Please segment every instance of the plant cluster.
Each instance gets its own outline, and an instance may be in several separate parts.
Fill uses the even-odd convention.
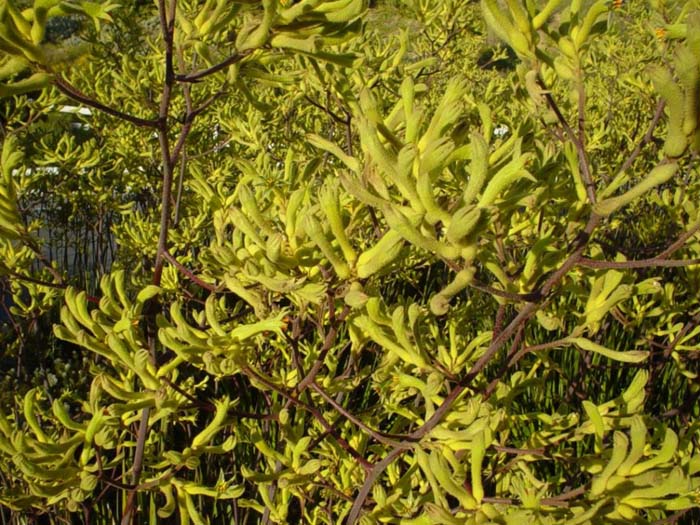
[[[700,229],[700,31],[698,0],[654,0],[647,4],[602,0],[481,0],[388,0],[369,7],[366,0],[161,0],[118,5],[108,1],[4,0],[0,2],[0,271],[3,383],[0,435],[1,517],[21,524],[47,517],[53,521],[118,522],[371,524],[671,523],[690,518],[700,503],[700,427],[698,374]]]

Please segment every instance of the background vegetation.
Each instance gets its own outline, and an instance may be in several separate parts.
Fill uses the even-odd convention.
[[[112,2],[0,1],[0,115],[1,131],[0,238],[2,373],[0,395],[0,517],[4,523],[393,523],[405,525],[495,523],[694,523],[700,494],[698,375],[700,227],[698,179],[700,60],[700,4],[695,0],[628,2],[483,0],[289,1],[172,0]]]

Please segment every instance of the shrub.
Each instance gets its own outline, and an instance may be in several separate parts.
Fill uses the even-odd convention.
[[[698,95],[700,80],[700,5],[695,1],[655,3],[527,1],[404,0],[367,6],[365,0],[157,1],[157,5],[43,1],[21,7],[9,0],[0,6],[0,89],[3,129],[0,217],[5,357],[18,361],[0,413],[0,500],[16,523],[38,519],[132,523],[176,518],[180,523],[569,523],[666,523],[688,518],[698,502],[698,274]],[[70,40],[47,41],[45,27],[59,16],[75,22]]]

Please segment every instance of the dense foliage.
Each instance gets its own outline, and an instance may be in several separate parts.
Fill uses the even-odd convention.
[[[700,353],[700,178],[700,30],[700,3],[696,0],[609,1],[467,0],[271,0],[160,0],[152,2],[0,1],[0,255],[2,370],[0,401],[0,518],[9,523],[270,523],[521,524],[690,523],[700,502]]]

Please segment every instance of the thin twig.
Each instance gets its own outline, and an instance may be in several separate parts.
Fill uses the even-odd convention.
[[[196,72],[185,75],[176,75],[175,80],[182,82],[195,82],[203,78],[218,72],[228,67],[241,61],[249,55],[253,50],[246,50],[239,53],[234,54],[223,61],[213,66]]]
[[[7,268],[8,275],[15,278],[19,280],[28,282],[42,286],[59,289],[65,289],[70,285],[63,283],[53,283],[45,281],[28,276],[22,275],[11,270]],[[95,304],[99,304],[100,300],[98,297],[90,295],[86,295],[86,300],[91,303]]]
[[[338,324],[346,319],[350,312],[350,307],[346,305],[341,313],[337,317],[338,322],[333,324],[325,334],[324,342],[319,352],[318,357],[307,374],[295,387],[296,397],[309,386],[314,382],[316,376],[323,365],[325,357],[328,352],[332,347],[336,340],[338,329]],[[330,308],[335,308],[331,301]]]
[[[475,279],[473,279],[469,286],[479,291],[518,302],[528,302],[532,303],[538,301],[542,298],[535,292],[524,294],[509,292],[484,284]]]
[[[314,381],[309,387],[316,392],[340,414],[346,419],[353,423],[368,434],[377,441],[396,448],[402,448],[407,449],[414,448],[406,442],[413,441],[410,436],[396,436],[400,441],[391,438],[381,432],[374,430],[348,411],[338,403],[316,383]]]
[[[53,82],[57,89],[65,95],[74,100],[80,103],[98,110],[110,115],[129,122],[141,127],[158,127],[158,120],[145,119],[128,114],[108,106],[87,96],[58,75],[56,75]]]
[[[180,159],[180,167],[177,185],[173,217],[173,225],[176,229],[179,225],[180,217],[181,203],[184,184],[184,179],[188,160],[188,156],[185,148],[184,147]]]
[[[635,147],[618,171],[618,174],[623,173],[632,166],[638,155],[640,154],[643,147],[652,140],[654,131],[664,113],[665,103],[664,99],[659,99],[654,115],[647,131],[640,142]]]
[[[346,521],[346,525],[353,525],[358,521],[361,510],[368,495],[377,479],[386,468],[397,458],[402,454],[405,449],[394,448],[381,461],[374,463],[357,495],[354,500],[353,505]]]
[[[569,139],[574,145],[576,149],[581,171],[581,177],[584,183],[589,201],[592,203],[596,203],[595,187],[590,169],[590,165],[586,153],[584,145],[569,124],[556,103],[550,92],[543,86],[543,95],[549,107],[555,114],[558,120],[564,129]]]
[[[519,456],[520,455],[525,455],[544,456],[545,452],[544,446],[536,449],[520,449],[511,447],[497,446],[492,447],[498,452],[508,454]]]
[[[496,376],[489,384],[483,393],[482,402],[487,400],[493,393],[510,366],[512,361],[512,356],[516,355],[524,334],[525,324],[524,322],[516,333],[508,353],[508,357]]]
[[[671,525],[675,523],[682,517],[692,509],[685,509],[671,515],[669,517],[652,522],[652,525]]]
[[[581,258],[576,265],[594,269],[644,269],[658,267],[681,267],[700,264],[700,258],[684,260],[670,260],[658,258],[653,258],[640,260],[624,261],[603,261],[585,258]]]
[[[684,260],[668,260],[667,258],[685,245],[686,241],[693,237],[700,229],[700,221],[696,221],[672,243],[655,257],[640,260],[626,261],[601,261],[582,257],[579,260],[578,265],[590,268],[601,269],[629,269],[659,267],[679,267],[700,264],[700,258]]]
[[[348,124],[350,117],[344,118],[335,113],[329,108],[317,102],[307,95],[304,95],[304,99],[316,108],[321,110],[330,116],[335,122],[346,125]]]
[[[668,257],[676,251],[683,247],[685,244],[685,242],[695,235],[700,229],[700,221],[696,221],[689,229],[682,234],[670,245],[656,256],[657,259],[663,259]]]
[[[22,239],[24,244],[30,248],[34,253],[38,260],[42,265],[54,278],[59,284],[64,282],[63,276],[55,269],[36,243],[33,238],[27,236]]]
[[[133,485],[137,485],[140,477],[144,459],[145,443],[148,432],[148,422],[150,414],[150,406],[142,409],[137,436],[137,443],[132,468],[132,481]],[[134,489],[129,492],[126,505],[122,519],[121,525],[130,525],[136,513],[136,501],[137,491]]]
[[[372,469],[372,464],[367,461],[355,448],[351,446],[325,418],[319,410],[291,396],[287,391],[268,380],[249,366],[245,366],[240,369],[246,374],[289,401],[293,404],[307,411],[333,436],[340,446],[354,458],[364,468],[368,471]]]

